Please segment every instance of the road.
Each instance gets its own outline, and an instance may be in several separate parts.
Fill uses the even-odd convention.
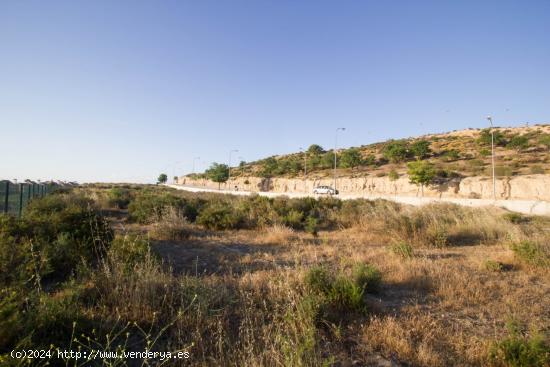
[[[504,200],[476,199],[452,198],[414,197],[394,195],[381,195],[375,196],[356,194],[344,194],[337,195],[340,200],[363,199],[373,200],[378,199],[384,199],[400,203],[418,206],[440,202],[452,203],[465,206],[474,207],[492,206],[499,207],[512,211],[525,214],[546,215],[550,215],[550,202],[535,200]],[[165,185],[180,190],[192,192],[209,192],[236,195],[245,196],[256,194],[267,197],[273,197],[286,196],[291,198],[314,197],[322,197],[322,195],[303,193],[295,193],[289,192],[285,193],[271,192],[257,192],[243,191],[221,190],[193,186],[175,185]]]

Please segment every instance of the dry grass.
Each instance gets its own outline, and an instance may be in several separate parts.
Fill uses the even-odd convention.
[[[182,213],[173,207],[166,207],[163,211],[160,217],[154,222],[150,231],[151,237],[157,240],[180,241],[189,238],[194,232],[192,227]]]
[[[144,226],[154,239],[171,240],[161,246],[153,240],[153,249],[161,257],[162,263],[148,256],[130,270],[116,261],[107,262],[93,277],[93,286],[102,297],[87,311],[99,317],[114,317],[160,328],[169,324],[161,346],[169,351],[189,347],[192,365],[270,366],[369,365],[393,360],[415,366],[487,366],[489,346],[506,336],[506,321],[513,319],[546,335],[550,332],[550,305],[547,300],[550,289],[550,276],[547,268],[525,264],[511,249],[511,244],[527,240],[542,243],[550,239],[546,229],[548,220],[537,218],[520,224],[508,222],[499,210],[463,208],[451,205],[437,205],[415,208],[379,201],[366,205],[359,216],[351,213],[345,229],[322,231],[316,236],[278,225],[256,230],[224,231],[198,233],[198,227],[193,228],[175,212],[167,212],[159,222],[151,227]],[[374,265],[383,274],[379,292],[364,294],[368,314],[340,313],[325,319],[318,301],[304,285],[305,274],[313,266],[322,265],[336,274],[349,274],[355,263]],[[398,240],[413,245],[409,256],[395,256],[387,249]],[[485,264],[489,260],[503,265],[499,271],[489,271]],[[169,267],[173,261],[186,262],[176,267]]]

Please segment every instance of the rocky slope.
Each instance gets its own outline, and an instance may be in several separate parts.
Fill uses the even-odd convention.
[[[386,177],[369,177],[349,178],[343,177],[337,178],[337,188],[343,194],[361,195],[366,197],[382,195],[409,196],[418,197],[422,196],[420,187],[410,183],[407,176],[403,176],[393,181]],[[314,187],[321,185],[333,186],[334,182],[331,178],[306,180],[302,179],[278,178],[267,179],[256,177],[237,177],[219,186],[222,190],[233,189],[256,192],[269,191],[282,193],[303,192],[311,193]],[[499,178],[496,182],[496,195],[498,200],[531,200],[550,201],[550,175],[527,175],[522,176]],[[493,187],[491,177],[468,177],[454,179],[439,185],[431,185],[424,188],[423,197],[485,199],[493,199]],[[178,184],[192,186],[204,187],[217,189],[219,184],[206,179],[193,179],[189,177],[183,176],[178,179]]]

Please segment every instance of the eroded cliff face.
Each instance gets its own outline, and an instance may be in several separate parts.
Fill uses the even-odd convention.
[[[384,195],[409,196],[422,196],[421,188],[409,182],[408,177],[403,176],[394,181],[386,177],[360,177],[356,178],[342,177],[337,179],[336,187],[343,194],[348,194],[370,196]],[[314,187],[321,185],[334,186],[334,182],[331,178],[310,180],[281,178],[265,179],[257,177],[238,177],[220,185],[221,190],[236,190],[257,192],[266,191],[285,193],[311,193]],[[496,195],[498,200],[533,200],[550,201],[550,175],[530,175],[505,178],[499,178],[496,182]],[[469,177],[462,179],[457,179],[441,184],[424,187],[423,197],[484,199],[493,199],[493,186],[491,177]],[[178,179],[178,184],[218,189],[218,183],[203,179],[194,180],[188,177],[183,176]]]

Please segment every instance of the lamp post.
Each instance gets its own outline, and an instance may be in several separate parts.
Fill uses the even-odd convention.
[[[336,178],[337,158],[337,143],[338,131],[344,131],[347,129],[344,127],[340,127],[335,130],[335,137],[334,156],[334,173],[333,177],[334,181],[334,187],[335,193],[337,189],[336,184]]]
[[[494,142],[494,137],[493,124],[492,117],[488,115],[487,119],[490,123],[491,129],[491,142],[492,162],[492,171],[493,191],[493,198],[496,202],[496,188],[495,167],[495,163]]]
[[[239,152],[239,150],[238,150],[234,149],[236,150],[232,150],[229,152],[229,156],[228,173],[228,183],[231,177],[231,157],[233,152]]]

